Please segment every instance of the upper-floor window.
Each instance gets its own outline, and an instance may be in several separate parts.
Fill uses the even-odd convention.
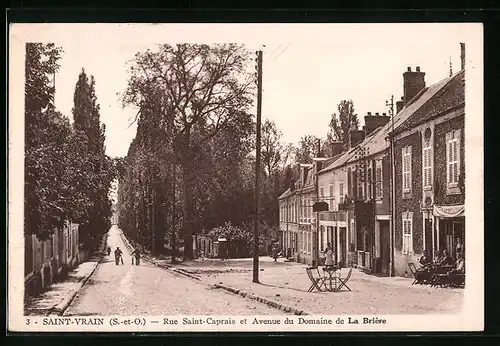
[[[379,159],[376,163],[375,182],[376,180],[375,190],[376,188],[375,195],[377,199],[382,199],[383,195],[383,189],[382,170],[382,163]]]
[[[339,183],[339,203],[344,203],[344,185],[341,181],[341,183]]]
[[[458,193],[459,189],[460,163],[460,130],[456,130],[446,134],[446,159],[447,189],[448,193]]]
[[[334,210],[334,204],[335,200],[334,191],[334,187],[335,186],[331,185],[329,187],[329,210],[332,211]]]
[[[423,184],[424,188],[428,188],[432,187],[432,148],[430,142],[425,144],[427,145],[423,148],[423,155],[422,159],[423,163]]]
[[[320,199],[323,200],[324,198],[324,189],[322,186],[320,189]]]
[[[411,185],[412,181],[411,176],[411,162],[412,158],[411,154],[412,154],[411,146],[407,146],[402,149],[402,165],[403,187],[403,192],[407,193],[411,192]]]

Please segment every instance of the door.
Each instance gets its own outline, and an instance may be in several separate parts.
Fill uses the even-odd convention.
[[[390,232],[389,221],[383,220],[385,221],[379,221],[380,229],[380,252],[381,270],[382,274],[386,275],[390,275]]]
[[[344,227],[340,227],[339,230],[339,241],[340,245],[339,250],[339,260],[340,258],[339,264],[341,267],[345,267],[347,262],[347,256],[346,251],[347,247],[346,236],[346,228]]]

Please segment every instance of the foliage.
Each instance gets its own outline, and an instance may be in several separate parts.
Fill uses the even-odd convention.
[[[295,162],[298,163],[308,164],[313,162],[312,158],[318,154],[318,144],[321,140],[319,138],[313,135],[306,135],[301,138],[298,146],[295,150]]]
[[[109,195],[111,184],[116,174],[113,160],[106,155],[104,146],[105,136],[105,126],[100,124],[100,112],[95,93],[95,81],[92,75],[89,80],[83,68],[75,87],[73,114],[75,131],[77,138],[77,144],[80,148],[80,159],[85,163],[86,173],[81,179],[85,187],[84,193],[90,203],[81,217],[76,220],[80,225],[80,239],[85,248],[93,250],[99,243],[101,235],[108,231],[111,225],[111,202]]]
[[[134,105],[139,107],[138,119],[149,125],[138,131],[139,146],[146,143],[148,138],[159,138],[155,135],[161,132],[168,143],[154,145],[154,152],[169,148],[173,160],[182,168],[182,204],[185,258],[192,258],[192,234],[195,230],[197,210],[204,204],[201,198],[196,199],[196,189],[207,185],[208,181],[202,177],[208,177],[213,157],[210,148],[224,129],[238,130],[246,125],[251,117],[247,112],[252,103],[251,93],[253,81],[247,71],[248,53],[243,46],[232,44],[209,45],[189,44],[181,44],[174,46],[161,44],[156,51],[148,51],[137,54],[130,69],[130,76],[123,100],[124,105]]]
[[[359,126],[359,122],[357,114],[355,114],[354,106],[352,100],[342,100],[337,106],[338,115],[337,113],[331,114],[331,120],[329,126],[328,141],[338,141],[344,143],[344,146],[347,148],[349,144],[349,136],[350,132],[354,130],[358,130]]]

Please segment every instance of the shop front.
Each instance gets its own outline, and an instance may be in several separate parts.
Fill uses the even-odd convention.
[[[435,222],[434,245],[434,249],[440,251],[447,249],[448,253],[454,258],[456,258],[456,254],[461,251],[464,256],[465,254],[465,209],[464,205],[442,206],[434,205],[433,210],[433,214]]]

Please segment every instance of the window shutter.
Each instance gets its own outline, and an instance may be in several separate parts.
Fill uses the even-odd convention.
[[[408,148],[408,187],[408,188],[411,193],[412,190],[412,148],[410,145]]]

